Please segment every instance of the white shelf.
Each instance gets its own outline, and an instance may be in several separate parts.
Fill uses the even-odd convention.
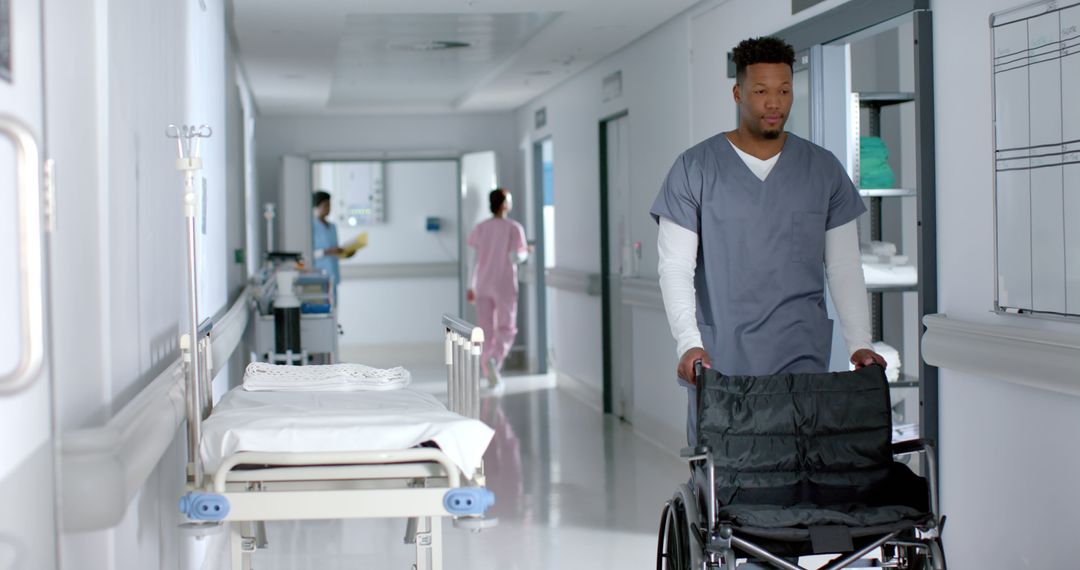
[[[873,198],[896,197],[913,197],[917,195],[916,189],[896,188],[892,188],[890,189],[860,189],[859,192],[860,196]]]
[[[901,292],[914,292],[918,290],[918,284],[896,285],[888,284],[876,285],[868,283],[867,288],[867,293]]]
[[[915,97],[914,92],[859,92],[858,95],[860,105],[867,106],[879,106],[903,103],[914,101]]]

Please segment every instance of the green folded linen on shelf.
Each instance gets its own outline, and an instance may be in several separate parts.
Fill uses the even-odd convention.
[[[860,137],[860,187],[864,189],[887,188],[895,187],[895,175],[888,163],[888,150],[884,142],[878,137]]]

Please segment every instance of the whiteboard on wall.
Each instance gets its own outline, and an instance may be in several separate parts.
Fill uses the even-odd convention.
[[[992,42],[995,191],[995,309],[1001,312],[1080,317],[1080,0],[1038,2],[991,15],[990,23]]]

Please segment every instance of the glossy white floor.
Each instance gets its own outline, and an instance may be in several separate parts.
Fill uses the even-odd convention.
[[[634,434],[631,427],[601,413],[558,389],[550,376],[507,377],[508,389],[504,397],[484,399],[483,418],[497,433],[484,459],[490,487],[497,495],[497,504],[490,513],[499,518],[499,527],[475,535],[444,523],[444,567],[448,570],[510,570],[655,569],[656,534],[661,506],[689,472],[673,451],[664,450]],[[403,544],[404,520],[336,520],[276,523],[267,524],[269,548],[255,553],[254,564],[258,570],[351,570],[370,569],[409,570],[413,562],[414,548]],[[445,372],[436,346],[422,349],[369,350],[343,349],[343,359],[382,367],[403,364],[413,372],[415,388],[445,394]]]

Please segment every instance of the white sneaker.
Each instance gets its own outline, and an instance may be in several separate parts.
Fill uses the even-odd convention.
[[[505,391],[505,383],[503,382],[494,358],[490,358],[487,362],[487,376],[489,383],[484,392],[494,396],[501,396]]]
[[[489,358],[487,362],[487,376],[489,383],[489,388],[493,388],[501,382],[501,376],[500,374],[494,358]]]

